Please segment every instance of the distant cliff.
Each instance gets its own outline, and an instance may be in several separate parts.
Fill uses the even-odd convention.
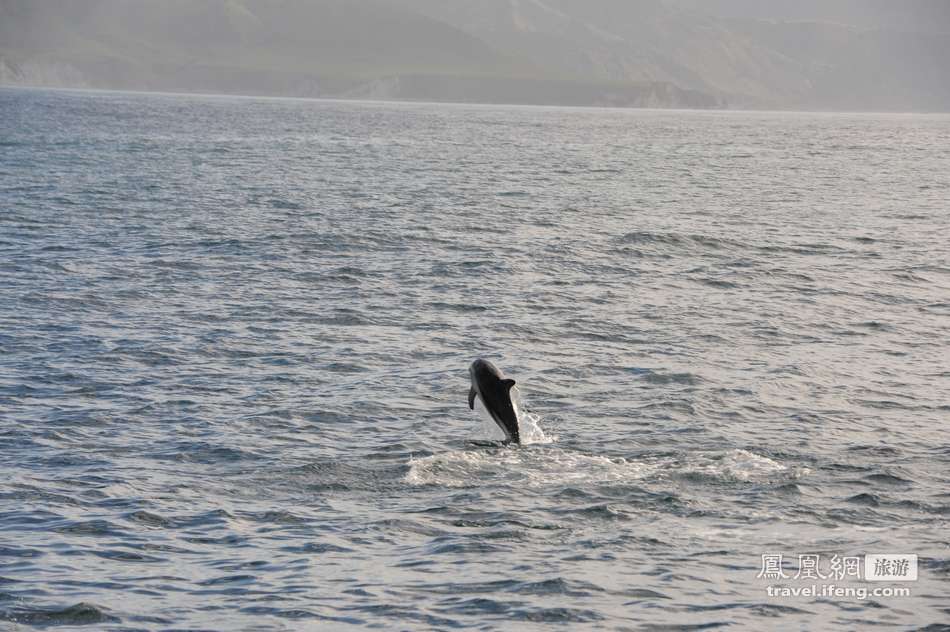
[[[899,9],[880,0],[804,0],[793,7],[775,0],[0,0],[0,84],[300,96],[642,107],[950,110],[950,26],[941,23],[949,14],[937,0],[904,0]]]
[[[558,104],[562,105],[701,109],[726,107],[727,103],[711,95],[697,91],[683,89],[666,82],[614,82],[486,77],[461,77],[409,74],[378,79],[345,92],[342,96],[353,98],[523,104]]]
[[[91,87],[84,78],[82,72],[66,63],[53,61],[44,62],[40,61],[30,61],[20,63],[0,57],[0,85],[17,86],[52,87],[86,88]]]

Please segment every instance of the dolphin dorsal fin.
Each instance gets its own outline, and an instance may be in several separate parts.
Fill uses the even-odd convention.
[[[510,389],[516,385],[516,384],[515,380],[511,379],[505,379],[501,380],[501,382],[506,388],[510,390]]]

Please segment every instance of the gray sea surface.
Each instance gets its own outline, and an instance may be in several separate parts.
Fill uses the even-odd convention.
[[[5,89],[0,101],[0,629],[114,630],[501,629],[948,629],[950,601],[950,116],[661,111],[341,102]],[[798,556],[819,554],[821,563],[879,553],[919,555],[917,582],[877,583],[846,576],[837,586],[910,589],[910,595],[770,597],[769,586],[808,587]],[[499,431],[467,406],[468,364],[486,356],[517,381],[527,442],[520,447],[489,442]],[[783,555],[784,580],[763,576],[763,556]]]

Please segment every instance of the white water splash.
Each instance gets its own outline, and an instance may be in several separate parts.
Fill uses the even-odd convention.
[[[797,478],[807,473],[807,469],[791,467],[764,456],[740,449],[721,452],[693,453],[674,457],[646,458],[642,460],[631,460],[572,452],[556,447],[539,446],[534,448],[517,447],[456,451],[410,460],[406,481],[413,485],[435,484],[450,487],[466,487],[496,484],[535,487],[599,484],[619,484],[647,478],[666,480],[685,477],[706,479],[724,482],[759,482],[777,479]]]
[[[555,443],[557,440],[557,436],[548,436],[543,430],[540,425],[541,417],[526,410],[525,401],[519,389],[516,386],[511,389],[512,400],[518,420],[521,440],[522,445]]]
[[[511,397],[517,417],[522,445],[541,444],[549,444],[557,441],[557,436],[547,436],[540,425],[541,417],[525,410],[524,398],[516,385],[511,390]],[[502,441],[506,438],[503,432],[494,421],[482,402],[480,397],[475,397],[475,408],[480,421],[478,438],[483,439]]]
[[[709,453],[693,453],[678,463],[671,464],[671,469],[682,475],[697,476],[726,481],[739,481],[743,482],[768,479],[788,473],[789,467],[767,457],[742,449],[735,449],[727,452]]]
[[[449,487],[469,487],[495,483],[535,488],[553,485],[578,485],[604,483],[620,483],[644,478],[655,472],[655,465],[570,452],[555,447],[530,449],[507,447],[487,450],[454,451],[411,460],[405,481],[413,485],[433,484]]]

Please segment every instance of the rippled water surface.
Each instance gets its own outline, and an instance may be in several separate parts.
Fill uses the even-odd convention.
[[[735,625],[747,628],[911,629],[950,622],[950,116],[710,113],[353,103],[0,90],[0,628],[281,630],[389,627],[400,629],[603,629]],[[919,554],[919,578],[908,598],[778,598],[767,595],[760,556],[780,552],[793,576],[800,554],[853,556],[890,552]],[[468,363],[487,356],[517,380],[532,441],[518,448],[491,444],[490,425],[467,408]]]

